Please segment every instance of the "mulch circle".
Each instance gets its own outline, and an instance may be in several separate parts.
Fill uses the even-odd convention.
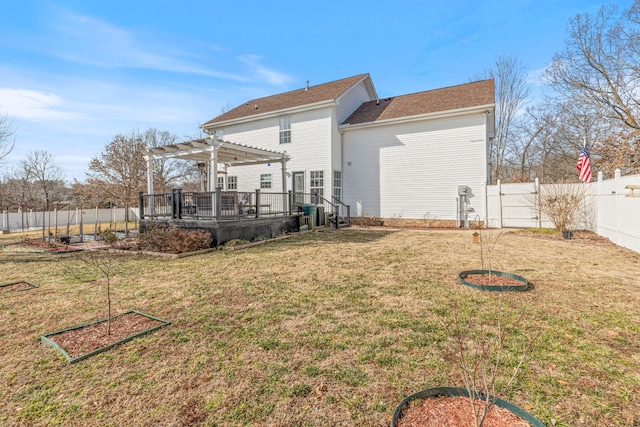
[[[528,280],[523,277],[514,274],[502,272],[494,270],[471,270],[461,272],[458,276],[461,283],[466,286],[480,290],[497,292],[512,291],[521,292],[527,290],[529,286]]]
[[[508,287],[521,286],[523,282],[509,277],[497,275],[481,274],[469,274],[464,277],[465,281],[475,284],[485,286],[499,286]]]
[[[410,404],[405,406],[402,412],[402,416],[396,422],[396,427],[471,427],[475,426],[469,398],[461,396],[437,396],[414,401]],[[483,427],[530,427],[530,424],[508,410],[494,405],[488,411]],[[476,408],[482,414],[485,403],[481,401],[476,401]]]

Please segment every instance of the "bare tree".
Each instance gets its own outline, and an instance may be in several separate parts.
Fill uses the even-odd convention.
[[[111,335],[112,307],[112,288],[116,280],[123,270],[123,260],[107,250],[100,250],[96,251],[91,251],[83,252],[74,256],[80,264],[80,268],[64,269],[68,274],[83,281],[93,281],[98,284],[101,280],[105,283],[106,298],[107,324],[107,335]]]
[[[127,207],[137,203],[137,193],[146,189],[147,171],[147,165],[143,157],[144,151],[147,147],[173,144],[177,142],[177,137],[168,132],[151,128],[142,133],[137,130],[132,131],[125,135],[121,134],[116,135],[100,154],[90,160],[86,183],[82,188],[76,185],[76,190],[86,194],[92,192],[104,195],[98,198],[103,200],[107,199],[118,202]],[[172,159],[165,161],[158,161],[154,163],[154,188],[164,191],[186,174],[185,170],[190,167],[187,163]]]
[[[506,156],[512,148],[512,139],[517,116],[528,100],[530,89],[530,84],[527,78],[527,70],[523,63],[515,56],[499,56],[493,67],[473,76],[471,80],[478,80],[490,78],[495,78],[496,120],[496,136],[490,143],[490,182],[494,183],[505,175],[505,164]]]
[[[64,173],[61,167],[55,161],[55,156],[47,151],[41,150],[36,150],[28,153],[25,160],[21,162],[22,173],[21,178],[34,184],[41,194],[42,200],[45,204],[45,209],[50,209],[56,192],[64,188]]]
[[[87,178],[87,183],[92,191],[106,195],[110,200],[119,202],[128,207],[137,200],[137,193],[145,188],[146,176],[146,165],[142,155],[146,146],[142,134],[137,131],[131,131],[128,135],[117,134],[98,156],[91,158],[89,165],[89,170],[86,174]]]
[[[8,155],[13,149],[15,145],[15,139],[13,139],[14,134],[15,130],[12,123],[6,115],[0,115],[0,161],[7,157]]]
[[[512,146],[513,150],[510,154],[511,161],[513,164],[512,181],[524,182],[528,182],[542,170],[543,173],[544,168],[539,168],[540,162],[540,147],[548,143],[555,128],[555,117],[547,108],[538,106],[539,107],[528,107],[521,120],[519,121]]]
[[[565,49],[554,56],[552,64],[546,69],[546,76],[550,85],[559,93],[571,99],[574,103],[590,105],[605,112],[608,118],[619,122],[633,129],[640,129],[639,111],[640,105],[640,38],[640,0],[635,0],[633,7],[619,15],[616,6],[603,6],[595,15],[579,14],[570,20]]]

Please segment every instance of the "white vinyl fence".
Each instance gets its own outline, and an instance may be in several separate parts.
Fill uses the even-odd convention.
[[[98,209],[85,208],[81,210],[77,208],[47,211],[36,211],[32,210],[13,212],[3,211],[0,215],[0,230],[18,231],[19,230],[30,230],[44,228],[51,228],[55,227],[62,228],[69,226],[84,224],[84,225],[99,224],[114,224],[117,222],[124,222],[125,218],[125,208]],[[129,221],[138,221],[138,208],[129,208]]]
[[[597,181],[589,184],[563,184],[585,186],[586,195],[584,205],[581,209],[579,228],[590,230],[609,239],[619,245],[640,252],[640,175],[622,176],[617,169],[613,179],[604,180],[600,171]],[[529,183],[487,185],[487,221],[489,226],[500,228],[508,227],[525,228],[549,228],[554,226],[545,216],[540,214],[538,207],[538,195],[541,187],[545,187],[537,181]]]

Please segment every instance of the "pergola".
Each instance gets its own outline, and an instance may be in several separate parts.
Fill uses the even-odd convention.
[[[206,165],[207,171],[207,191],[215,191],[219,164],[230,166],[240,166],[275,163],[281,163],[283,193],[287,192],[286,165],[290,157],[286,152],[278,152],[221,140],[211,137],[181,143],[147,148],[143,157],[147,163],[147,194],[153,194],[153,164],[155,160],[173,158],[193,160],[197,163]]]

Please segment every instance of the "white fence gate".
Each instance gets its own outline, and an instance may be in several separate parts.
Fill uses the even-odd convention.
[[[622,177],[618,169],[613,179],[604,180],[600,171],[597,181],[590,184],[578,184],[587,186],[585,203],[581,211],[581,228],[591,230],[621,246],[640,252],[640,175],[635,175]],[[538,194],[542,185],[537,181],[529,183],[487,185],[487,221],[489,226],[501,228],[507,227],[526,228],[548,228],[554,225],[540,212],[538,206]]]

